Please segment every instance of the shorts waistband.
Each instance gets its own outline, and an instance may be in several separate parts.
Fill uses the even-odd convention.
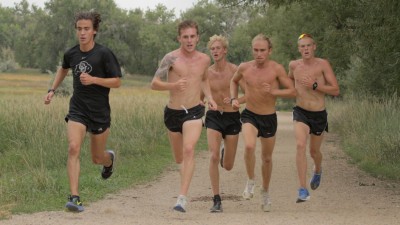
[[[189,111],[199,109],[205,107],[205,106],[198,104],[200,105],[195,106],[191,108],[184,108],[186,107],[182,106],[181,105],[182,109],[172,109],[167,106],[164,107],[170,111],[180,112],[185,111]]]
[[[321,111],[310,111],[302,108],[298,106],[296,106],[292,108],[295,109],[308,113],[309,113],[313,114],[311,113],[319,114],[317,113],[322,113],[326,112],[326,109],[325,109]]]
[[[242,111],[245,112],[243,111],[248,111],[246,112],[257,116],[272,116],[276,115],[276,112],[271,114],[258,114],[251,111],[246,108]]]

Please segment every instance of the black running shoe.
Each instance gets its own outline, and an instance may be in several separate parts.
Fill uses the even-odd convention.
[[[68,201],[65,206],[66,208],[66,210],[73,212],[80,212],[84,211],[84,208],[79,196],[71,196],[71,194],[68,198]]]
[[[107,150],[107,151],[110,155],[112,163],[111,164],[109,167],[103,166],[103,168],[101,174],[102,178],[104,179],[108,179],[113,173],[113,166],[114,162],[115,154],[112,150]]]
[[[223,212],[222,206],[222,202],[220,197],[218,196],[219,197],[214,197],[213,200],[213,206],[210,210],[211,213],[214,213]]]

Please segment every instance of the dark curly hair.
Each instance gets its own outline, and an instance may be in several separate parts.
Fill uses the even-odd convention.
[[[94,30],[97,31],[99,30],[99,25],[101,21],[101,17],[99,13],[92,11],[85,11],[83,12],[79,12],[75,14],[75,27],[76,29],[77,22],[80,20],[91,20],[93,25]],[[94,37],[96,37],[96,34],[94,34]]]

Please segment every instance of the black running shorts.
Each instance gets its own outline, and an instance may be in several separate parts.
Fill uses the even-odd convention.
[[[276,113],[267,115],[262,115],[256,114],[246,109],[245,108],[241,114],[241,120],[242,124],[246,123],[250,123],[258,129],[258,133],[257,137],[260,137],[267,138],[275,136],[277,129],[277,117]]]

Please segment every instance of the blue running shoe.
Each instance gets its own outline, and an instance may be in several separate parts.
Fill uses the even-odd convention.
[[[319,186],[320,185],[321,177],[322,172],[321,172],[318,174],[314,172],[312,179],[310,181],[310,186],[312,190],[316,190]]]
[[[80,212],[84,211],[84,208],[79,196],[71,196],[71,194],[68,198],[69,201],[67,202],[65,206],[68,211],[75,212]]]
[[[305,188],[299,188],[299,195],[297,200],[296,203],[299,203],[304,202],[310,199],[310,196],[308,190]]]

